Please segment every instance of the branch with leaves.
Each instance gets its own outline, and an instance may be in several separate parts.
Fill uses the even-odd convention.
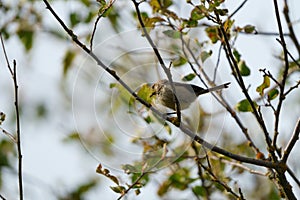
[[[198,58],[193,53],[189,47],[188,43],[184,42],[182,29],[196,24],[197,20],[205,17],[216,25],[209,30],[217,32],[215,42],[220,41],[225,53],[235,79],[245,96],[251,111],[262,129],[267,145],[270,158],[266,159],[262,156],[257,156],[257,158],[248,157],[233,153],[210,143],[200,137],[188,128],[185,124],[181,122],[181,118],[180,105],[176,97],[176,106],[177,116],[179,123],[172,118],[167,117],[142,98],[129,87],[127,83],[122,80],[116,71],[105,65],[92,51],[92,43],[90,49],[80,41],[74,31],[65,24],[52,8],[47,0],[43,0],[47,8],[75,43],[85,52],[101,67],[125,88],[133,98],[142,104],[163,120],[171,123],[192,139],[192,140],[217,153],[239,162],[251,164],[268,168],[270,170],[277,172],[278,179],[286,197],[293,199],[294,195],[291,189],[288,188],[289,184],[284,174],[286,170],[290,173],[291,171],[286,164],[287,159],[297,140],[298,131],[295,131],[293,138],[287,147],[285,155],[281,160],[278,152],[276,136],[272,140],[268,131],[262,114],[259,107],[250,95],[244,81],[243,74],[240,69],[240,62],[238,52],[233,49],[229,35],[229,31],[230,25],[226,24],[231,22],[222,21],[220,15],[223,15],[226,11],[218,8],[217,4],[212,6],[209,10],[205,10],[204,7],[192,4],[194,7],[192,14],[194,14],[189,21],[184,21],[187,27],[176,28],[171,22],[177,17],[171,11],[165,10],[169,25],[173,29],[172,33],[179,32],[182,43],[182,48],[188,63],[200,80],[202,75],[207,79],[204,83],[214,84],[215,78],[211,80],[206,74],[202,67],[198,62]],[[173,83],[170,67],[166,67],[163,59],[156,45],[153,41],[149,34],[139,7],[144,1],[139,2],[133,0],[137,17],[143,34],[152,48],[157,59],[169,80],[172,86],[172,90],[176,93]],[[251,146],[257,154],[261,153],[252,140],[245,125],[222,95],[214,96],[226,109],[231,115],[239,126],[249,142]],[[291,88],[286,93],[284,85],[288,76],[288,71],[286,67],[284,73],[280,86],[280,102],[275,110],[280,112],[283,101],[283,97],[299,85],[297,84]],[[280,31],[279,33],[284,50],[288,55],[283,38],[284,34]],[[185,51],[186,48],[194,60],[188,60]],[[235,197],[243,198],[243,194],[239,190],[239,194],[233,193]],[[244,1],[236,11],[229,18],[242,8],[246,1]],[[100,16],[96,21],[94,28],[96,30],[97,23],[100,19]],[[279,123],[279,112],[278,116],[275,124]],[[136,184],[134,182],[132,185],[125,194]],[[253,30],[253,27],[245,27],[244,30],[247,28]],[[287,66],[286,57],[285,55],[285,67]],[[174,19],[169,19],[168,16],[173,16]],[[163,6],[158,4],[156,8]],[[215,67],[215,75],[216,73],[217,67]]]

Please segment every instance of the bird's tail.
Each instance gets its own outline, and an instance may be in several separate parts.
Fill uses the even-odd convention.
[[[229,82],[224,84],[211,88],[208,89],[208,92],[211,92],[220,90],[224,88],[228,88],[228,87],[230,83],[231,82]]]

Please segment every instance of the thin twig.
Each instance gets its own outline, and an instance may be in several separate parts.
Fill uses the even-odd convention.
[[[267,176],[265,175],[267,174],[260,171],[254,170],[246,166],[241,163],[235,162],[225,159],[224,159],[217,157],[212,157],[212,159],[220,160],[221,162],[226,163],[233,166],[240,168],[247,171],[252,174],[263,176]]]
[[[206,185],[207,180],[205,178],[203,175],[202,169],[200,165],[198,163],[197,165],[198,171],[197,173],[199,177],[199,178],[201,181],[202,187],[204,188],[205,194],[206,199],[208,200],[210,199],[209,194],[210,196],[209,186]],[[196,157],[196,160],[195,160],[197,163],[200,162],[200,159],[198,155],[199,155],[199,151],[197,147],[195,142],[193,141],[191,144],[192,148],[195,153]],[[198,198],[198,194],[196,197]]]
[[[288,56],[287,49],[284,36],[283,35],[283,30],[281,21],[279,11],[277,0],[273,0],[275,11],[276,19],[279,33],[280,39],[280,43],[283,49],[284,59],[285,65],[281,83],[279,86],[279,91],[280,89],[279,96],[279,100],[277,105],[275,117],[274,133],[273,140],[273,144],[272,142],[273,147],[276,147],[277,143],[277,139],[279,134],[279,127],[280,115],[283,102],[285,98],[284,94],[285,86],[287,78],[289,66]]]
[[[98,16],[95,21],[91,37],[90,42],[90,50],[93,51],[93,42],[97,27],[98,23],[103,16],[106,11],[111,8],[114,3],[117,0],[109,0],[111,1],[107,4],[106,5],[103,9],[102,7],[101,13],[98,14]]]
[[[2,47],[4,54],[6,60],[7,66],[11,75],[13,76],[13,71],[9,63],[8,57],[6,51],[3,38],[2,35],[1,31],[0,34],[0,36]]]
[[[289,14],[289,10],[287,2],[287,0],[285,0],[284,3],[284,7],[283,11],[284,17],[286,21],[289,31],[290,34],[289,35],[295,46],[297,50],[299,58],[300,56],[300,47],[299,42],[296,36],[293,25],[292,24]]]
[[[23,200],[23,188],[22,165],[22,157],[23,157],[21,149],[21,135],[20,122],[19,103],[18,90],[17,73],[16,66],[16,62],[14,59],[13,64],[13,78],[14,82],[15,100],[15,107],[16,117],[16,121],[17,131],[16,129],[17,135],[17,143],[18,161],[18,168],[19,186],[20,200]]]
[[[231,19],[242,7],[246,4],[248,0],[244,0],[234,12],[228,16],[228,19]]]
[[[300,80],[298,80],[298,81],[295,85],[290,87],[284,94],[284,96],[286,96],[295,89],[298,88],[299,84],[300,86]]]
[[[216,80],[218,68],[220,64],[221,56],[222,45],[221,43],[218,51],[218,52],[216,64],[214,71],[213,78],[213,82],[217,81]]]
[[[299,60],[298,62],[294,57],[288,50],[287,48],[286,52],[287,50],[287,53],[289,56],[298,67],[300,68]],[[282,45],[281,41],[277,38],[276,41],[277,41]]]
[[[19,103],[18,88],[17,75],[16,62],[17,61],[13,60],[13,68],[11,68],[8,58],[5,48],[5,47],[1,32],[0,31],[0,35],[2,46],[3,51],[6,59],[7,65],[8,68],[12,76],[14,88],[15,101],[14,102],[16,117],[16,131],[17,135],[16,140],[17,145],[18,163],[18,176],[19,194],[20,200],[23,200],[23,186],[22,159],[21,140],[20,118],[19,107]]]
[[[251,35],[255,35],[268,36],[279,36],[279,34],[274,32],[259,31],[256,31],[255,34],[251,34],[244,32],[239,32],[239,33],[251,36]],[[283,33],[284,36],[286,37],[291,36],[287,33]]]
[[[132,188],[138,184],[139,184],[139,181],[146,175],[151,172],[151,170],[158,166],[165,158],[167,152],[166,143],[164,143],[163,147],[163,151],[161,156],[160,158],[155,165],[152,166],[150,170],[149,168],[146,172],[147,163],[146,162],[142,169],[141,175],[133,182],[135,183],[133,183],[121,194],[117,200],[119,200],[123,198]]]
[[[287,145],[285,150],[284,151],[282,159],[282,162],[286,163],[289,155],[290,155],[291,152],[294,146],[299,138],[300,130],[300,118],[299,118],[295,127],[295,129],[293,135],[290,139],[290,140]]]
[[[211,176],[212,180],[213,181],[221,185],[225,190],[231,194],[236,198],[239,199],[243,199],[242,196],[240,196],[232,190],[230,186],[225,182],[224,182],[217,177],[213,172],[210,167],[207,167],[201,163],[199,159],[197,159],[197,161],[198,165],[199,165]]]
[[[17,141],[13,134],[10,133],[4,129],[0,127],[0,129],[2,132],[4,134],[9,137],[12,142],[17,143]]]

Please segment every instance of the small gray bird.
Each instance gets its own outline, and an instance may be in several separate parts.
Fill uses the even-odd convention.
[[[228,88],[229,82],[212,88],[206,89],[200,87],[192,84],[188,84],[176,82],[173,82],[176,91],[176,95],[180,105],[181,110],[183,110],[189,107],[191,103],[193,103],[197,98],[200,95],[211,92],[220,90],[224,88]],[[175,110],[176,105],[175,96],[173,92],[172,91],[171,85],[168,80],[164,79],[159,81],[152,85],[153,93],[150,95],[152,96],[156,95],[157,98],[160,103],[165,106],[171,109]]]

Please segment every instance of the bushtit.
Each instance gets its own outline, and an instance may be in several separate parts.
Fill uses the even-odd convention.
[[[230,83],[230,82],[211,88],[207,89],[202,88],[198,86],[192,84],[188,84],[176,82],[173,82],[176,91],[176,95],[180,105],[181,110],[183,110],[189,107],[191,103],[193,103],[199,95],[200,95],[214,91],[220,90],[224,88],[227,88]],[[160,103],[165,106],[174,110],[175,110],[176,105],[175,96],[173,92],[172,91],[171,85],[168,80],[164,79],[159,81],[152,85],[153,93],[150,95],[152,96],[156,95],[157,98]]]

